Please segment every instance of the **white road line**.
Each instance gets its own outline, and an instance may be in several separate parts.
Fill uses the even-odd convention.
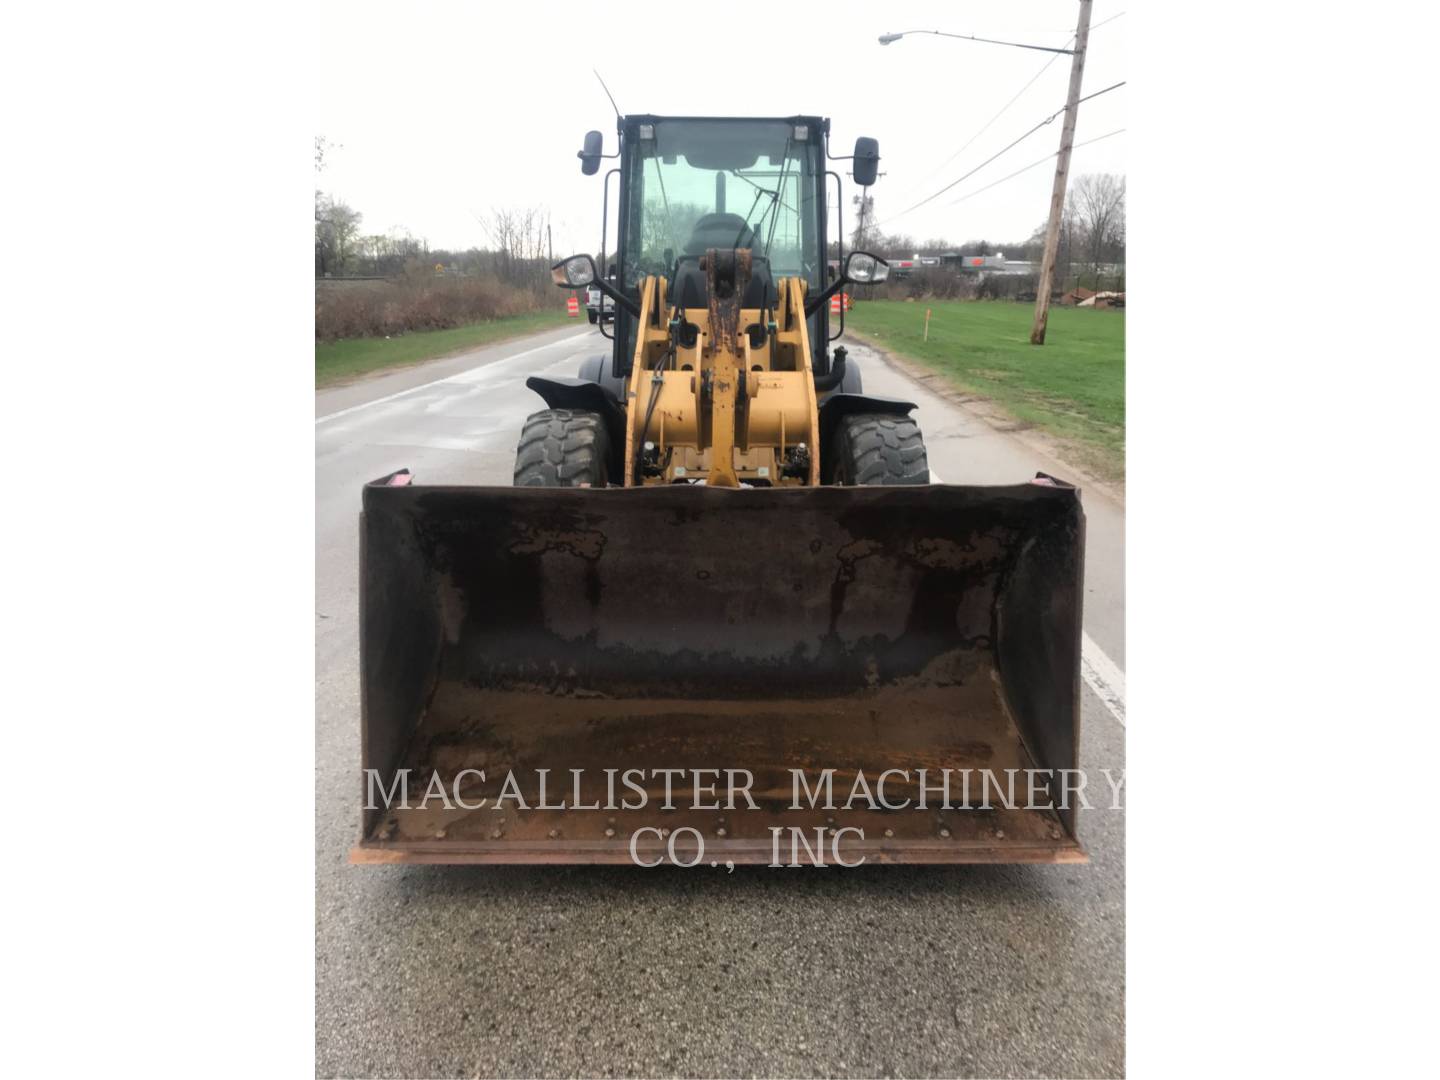
[[[392,401],[434,386],[449,383],[466,381],[463,377],[476,369],[468,369],[463,372],[416,386],[316,418],[316,424],[336,419],[370,407]],[[493,363],[504,363],[590,336],[591,332],[587,331],[580,334],[573,335],[502,358]]]
[[[1088,634],[1082,631],[1081,673],[1085,681],[1120,725],[1125,728],[1125,675],[1123,670],[1116,665]],[[929,476],[933,483],[944,483],[932,467]]]
[[[1082,645],[1081,668],[1084,679],[1122,727],[1126,726],[1125,715],[1125,673],[1099,647],[1087,633],[1082,633]]]

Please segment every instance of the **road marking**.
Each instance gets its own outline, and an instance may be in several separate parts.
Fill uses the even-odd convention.
[[[1126,727],[1125,712],[1125,674],[1100,648],[1088,634],[1082,632],[1082,648],[1081,665],[1083,678],[1122,727]]]
[[[316,424],[336,419],[376,405],[382,404],[442,384],[465,381],[463,377],[477,369],[471,368],[453,375],[405,389],[389,395],[353,406],[316,418]],[[492,363],[503,363],[521,358],[541,351],[575,341],[591,335],[590,330],[498,359]],[[493,365],[482,365],[488,367]]]
[[[1081,673],[1085,681],[1118,723],[1125,728],[1125,673],[1108,656],[1088,634],[1082,631]],[[930,478],[932,483],[943,483],[936,471],[931,467]]]

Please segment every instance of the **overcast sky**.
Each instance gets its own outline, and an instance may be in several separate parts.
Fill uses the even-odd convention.
[[[601,176],[584,177],[575,154],[587,129],[604,131],[607,153],[616,147],[614,112],[590,68],[599,68],[623,112],[685,115],[826,115],[832,119],[831,152],[847,155],[860,134],[880,140],[882,177],[873,189],[877,218],[886,233],[998,242],[1027,238],[1047,215],[1053,160],[959,203],[957,199],[1053,153],[1059,144],[1060,118],[919,210],[903,211],[979,164],[1064,104],[1070,57],[1028,50],[916,34],[882,48],[875,39],[886,31],[931,29],[1064,47],[1078,17],[1077,0],[953,0],[947,3],[834,3],[734,3],[718,8],[616,3],[350,4],[332,9],[316,54],[322,87],[314,127],[334,145],[317,185],[363,213],[365,233],[406,230],[437,248],[483,246],[487,238],[477,219],[493,207],[549,206],[556,252],[597,249],[601,222]],[[1083,93],[1126,79],[1127,17],[1098,25],[1125,10],[1123,0],[1097,0]],[[1076,144],[1125,127],[1128,84],[1080,107]],[[1126,133],[1075,150],[1071,173],[1125,172]],[[970,139],[1044,67],[1044,71],[987,130]]]

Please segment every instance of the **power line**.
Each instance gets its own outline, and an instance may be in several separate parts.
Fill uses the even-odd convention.
[[[945,205],[953,206],[1048,162],[1057,156],[1059,150],[1051,153],[1027,166],[972,192],[965,194]],[[1122,128],[1073,145],[1072,151],[1118,134],[1123,133],[1127,130]]]
[[[1067,106],[1062,106],[1005,147],[965,174],[918,202],[880,223],[876,223],[875,227],[888,224],[922,206],[927,204],[976,173],[1062,114],[1066,112]],[[1076,105],[1092,99],[1125,85],[1125,80],[1117,83],[1079,99]]]
[[[1060,53],[1050,58],[1022,88],[995,114],[958,149],[925,176],[927,181],[957,158],[1000,118],[1058,58]]]
[[[957,150],[928,173],[923,180],[927,181],[957,158],[971,145],[1032,86],[1059,57],[1058,53],[1048,60],[1014,96]],[[1091,28],[1091,32],[1127,14],[1122,11],[1096,24]],[[1066,44],[1067,48],[1075,36],[1072,30]]]
[[[1121,17],[1127,13],[1122,11],[1092,26],[1089,30],[1092,32]]]

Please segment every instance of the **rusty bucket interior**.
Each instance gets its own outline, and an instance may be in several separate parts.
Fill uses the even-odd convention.
[[[1084,861],[1072,809],[1026,806],[1025,772],[1077,768],[1083,518],[1076,489],[1048,481],[1000,487],[923,486],[720,490],[689,486],[595,490],[397,485],[388,477],[366,486],[361,526],[362,836],[351,857],[360,862],[507,863],[763,863],[813,860],[924,863]],[[1008,770],[1018,770],[1020,792],[1001,790]]]

